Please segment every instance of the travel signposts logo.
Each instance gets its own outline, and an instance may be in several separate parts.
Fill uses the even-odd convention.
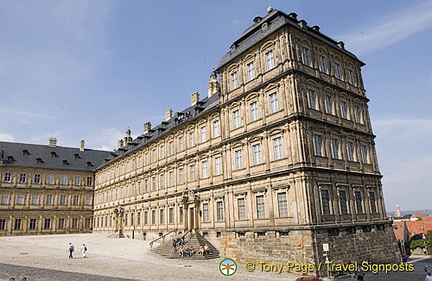
[[[219,265],[219,269],[222,274],[226,276],[230,276],[234,274],[237,270],[237,265],[235,261],[229,258],[225,258],[227,259],[222,260]]]

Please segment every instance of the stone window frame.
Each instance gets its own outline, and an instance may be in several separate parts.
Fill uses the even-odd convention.
[[[367,197],[369,200],[369,209],[371,214],[374,214],[379,213],[378,203],[378,199],[377,195],[379,191],[375,185],[367,185],[366,188],[367,193]],[[373,203],[372,200],[371,193],[374,194],[373,199]]]
[[[361,141],[360,145],[361,163],[364,164],[370,164],[371,162],[370,155],[370,148],[369,144],[362,142]]]
[[[225,216],[225,208],[224,203],[225,201],[223,197],[218,197],[220,198],[215,198],[214,203],[215,206],[214,207],[216,211],[215,214],[215,221],[218,222],[224,222]],[[221,208],[218,207],[220,206]]]
[[[245,221],[249,220],[248,211],[248,194],[246,190],[244,189],[239,189],[241,190],[236,190],[234,194],[235,204],[234,203],[235,220],[240,221]],[[244,199],[244,218],[240,218],[240,214],[239,203],[238,199]]]
[[[325,216],[328,215],[332,215],[335,213],[333,207],[333,203],[332,205],[333,200],[331,191],[332,187],[332,183],[322,182],[318,182],[319,197],[321,214]],[[326,202],[328,206],[328,214],[324,204],[323,197],[323,191],[325,191],[327,192],[327,196],[328,202]]]
[[[210,218],[211,218],[210,198],[206,198],[208,199],[203,199],[201,202],[202,218],[201,222],[206,223],[211,222]],[[207,206],[207,214],[205,214],[204,204],[205,205]]]
[[[265,65],[265,71],[263,72],[268,72],[276,68],[277,64],[276,42],[275,40],[271,40],[262,45],[261,49],[260,47],[260,52],[262,55],[262,64],[260,65]],[[268,62],[270,52],[272,55],[272,60],[271,66]]]
[[[338,203],[337,205],[338,205],[339,214],[342,215],[348,215],[352,214],[351,206],[350,201],[351,203],[351,199],[349,195],[349,186],[348,184],[340,183],[336,183],[336,187]],[[341,199],[341,192],[342,190],[345,194],[345,203],[346,213],[343,213],[342,203]]]
[[[313,153],[314,157],[326,157],[325,150],[325,136],[324,132],[318,131],[313,131],[312,134],[313,139],[312,143],[313,147]],[[318,148],[317,137],[318,135],[320,138],[320,143]]]
[[[310,67],[313,67],[314,62],[313,55],[313,49],[308,40],[302,39],[299,45],[300,61],[303,65]]]
[[[366,214],[365,201],[364,186],[362,185],[353,185],[352,188],[353,196],[354,200],[355,212],[356,215],[362,215]],[[361,205],[359,207],[358,203],[359,199],[356,194],[360,194],[360,201]],[[358,211],[360,210],[361,212]]]
[[[223,174],[224,170],[223,164],[222,151],[218,150],[215,151],[214,150],[211,156],[212,160],[214,164],[211,171],[210,171],[213,176],[218,176]],[[219,158],[220,160],[220,170],[218,174],[217,167],[216,158]]]
[[[258,74],[257,76],[258,65],[255,63],[256,61],[257,54],[255,53],[251,54],[248,54],[243,61],[243,65],[245,66],[245,81],[249,82],[257,78]],[[250,74],[250,70],[249,65],[252,65],[253,67],[253,74],[251,78]]]
[[[168,209],[167,216],[167,224],[171,225],[175,224],[175,205],[173,204],[171,204],[167,206],[167,211]]]
[[[289,192],[291,187],[290,185],[282,184],[283,185],[272,186],[273,192],[273,199],[276,204],[274,204],[274,209],[273,211],[275,215],[276,213],[278,218],[288,218],[292,217],[292,214],[290,214],[289,203]],[[286,197],[285,196],[286,202],[286,216],[281,216],[280,211],[280,207],[278,198],[278,194],[281,194],[284,193]]]
[[[271,143],[269,146],[269,150],[271,146],[271,152],[269,151],[268,153],[270,156],[270,160],[273,161],[278,161],[287,158],[287,157],[284,152],[285,143],[284,140],[284,129],[280,129],[278,128],[269,132],[268,137],[269,135],[269,140]],[[281,142],[280,145],[280,149],[281,157],[277,159],[276,158],[276,152],[275,148],[276,148],[274,140],[280,138]]]
[[[246,165],[244,165],[244,144],[239,142],[236,143],[232,145],[233,159],[232,163],[233,167],[233,171],[238,171],[244,169],[246,169]],[[240,151],[239,156],[240,154],[240,157],[236,157],[238,156],[238,151]],[[240,162],[239,163],[238,158],[240,158]]]
[[[227,70],[228,75],[229,87],[226,87],[230,90],[228,91],[233,91],[239,88],[241,84],[241,79],[240,81],[241,75],[239,64],[235,63],[231,65],[230,65]]]
[[[250,159],[252,160],[250,164],[252,166],[256,166],[261,165],[265,163],[264,154],[263,138],[261,137],[255,137],[250,140],[249,139],[251,157]],[[256,149],[258,146],[259,150],[257,152]],[[255,157],[258,156],[258,158]]]
[[[266,187],[256,187],[252,189],[252,193],[254,205],[252,209],[253,211],[253,218],[259,220],[268,219],[268,211],[266,210],[268,206],[268,204],[266,204],[266,200],[267,196],[266,197],[267,189]],[[260,214],[259,216],[258,202],[257,197],[258,197],[261,196],[263,197],[263,211],[262,218]]]
[[[342,160],[341,141],[340,136],[337,136],[332,134],[330,138],[331,152],[332,159],[338,160]],[[338,147],[335,147],[336,146]]]

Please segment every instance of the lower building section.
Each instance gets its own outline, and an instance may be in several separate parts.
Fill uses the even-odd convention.
[[[51,234],[82,233],[88,233],[92,232],[92,211],[68,210],[35,210],[5,211],[3,210],[0,214],[0,236],[13,235],[28,235]]]

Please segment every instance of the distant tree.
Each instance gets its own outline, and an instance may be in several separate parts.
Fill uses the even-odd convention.
[[[411,240],[409,243],[409,248],[413,250],[417,248],[417,247],[424,248],[424,242],[420,239],[416,240]]]

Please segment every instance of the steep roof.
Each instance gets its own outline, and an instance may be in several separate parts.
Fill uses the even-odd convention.
[[[48,169],[72,170],[77,171],[93,171],[105,162],[107,158],[111,158],[112,156],[111,152],[98,150],[86,149],[82,151],[78,148],[65,147],[57,146],[53,147],[46,145],[41,145],[18,143],[4,142],[0,142],[0,166],[13,167],[22,167]]]
[[[134,152],[147,145],[170,133],[175,129],[181,126],[189,123],[195,120],[202,115],[207,113],[218,106],[220,102],[220,93],[218,92],[210,97],[207,97],[197,102],[197,104],[191,106],[180,112],[175,113],[170,120],[161,122],[158,126],[151,128],[149,132],[141,135],[134,139],[126,145],[116,150],[110,160],[105,163],[108,164],[124,156]]]
[[[315,38],[335,48],[358,61],[363,65],[364,65],[354,54],[344,49],[344,45],[343,42],[337,42],[329,37],[321,33],[318,26],[308,27],[305,20],[297,20],[297,14],[291,12],[289,15],[277,10],[273,10],[263,18],[259,17],[255,17],[255,24],[248,28],[231,46],[231,50],[222,58],[218,67],[218,70],[225,65],[248,49],[256,44],[275,31],[284,26],[290,26],[302,31]]]

